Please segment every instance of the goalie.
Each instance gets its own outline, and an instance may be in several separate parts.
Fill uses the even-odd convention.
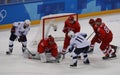
[[[53,62],[59,62],[60,56],[60,54],[58,52],[58,48],[56,42],[54,41],[54,37],[51,35],[48,36],[48,37],[41,40],[38,45],[38,51],[37,49],[38,54],[37,55],[38,57],[36,58],[40,58],[41,62],[45,62],[44,63],[48,62],[53,63],[51,62],[55,63]],[[33,56],[33,58],[34,58],[34,57]]]

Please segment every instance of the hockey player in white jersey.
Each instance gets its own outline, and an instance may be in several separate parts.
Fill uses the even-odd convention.
[[[5,54],[9,54],[8,55],[12,53],[14,44],[13,43],[15,40],[16,39],[18,38],[18,41],[21,42],[22,46],[22,52],[24,52],[27,46],[27,40],[26,36],[28,32],[30,29],[30,24],[31,24],[30,20],[26,20],[22,22],[14,22],[12,27],[11,30],[11,34],[9,40],[9,50],[5,52],[7,53]]]
[[[87,40],[86,41],[87,34],[85,33],[81,33],[79,32],[74,34],[73,30],[72,32],[71,30],[68,34],[70,38],[71,36],[70,45],[68,47],[68,52],[72,53],[71,54],[72,60],[73,62],[74,63],[69,66],[73,67],[77,67],[77,59],[82,52],[83,55],[83,63],[85,64],[89,64],[90,63],[88,58],[87,51],[89,48],[89,44]]]

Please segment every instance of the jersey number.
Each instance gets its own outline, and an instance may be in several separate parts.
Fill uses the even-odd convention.
[[[107,26],[104,26],[104,29],[106,33],[110,33],[108,32],[110,31]]]

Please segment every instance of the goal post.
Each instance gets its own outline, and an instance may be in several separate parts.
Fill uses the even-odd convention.
[[[34,45],[38,45],[38,44],[40,40],[45,38],[49,35],[52,35],[55,39],[55,41],[63,41],[65,36],[66,35],[62,32],[64,25],[65,21],[69,16],[73,16],[75,19],[76,20],[78,21],[78,14],[74,13],[61,13],[59,14],[53,14],[47,15],[42,17],[41,20],[40,24],[38,28],[38,31],[36,33],[35,38],[33,38],[31,45],[34,46]]]
[[[58,27],[56,25],[59,25],[55,23],[59,22],[64,21],[71,15],[74,16],[77,21],[78,21],[78,15],[74,13],[64,13],[60,14],[53,14],[42,17],[42,23],[43,21],[42,26],[43,27],[42,30],[43,28],[42,35],[43,40],[47,35],[46,33],[48,32],[44,29],[48,26],[45,25],[47,25],[47,20],[48,21],[50,22],[48,24],[51,25],[51,24],[55,26]],[[55,28],[53,26],[51,27]],[[59,29],[60,28],[58,28],[58,29]],[[45,31],[46,31],[46,32],[45,33]]]

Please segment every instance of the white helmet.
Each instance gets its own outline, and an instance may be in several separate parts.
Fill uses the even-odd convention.
[[[70,38],[74,36],[75,35],[73,31],[69,31],[68,34],[68,35]]]
[[[29,25],[31,24],[31,21],[28,19],[27,18],[24,22]]]

